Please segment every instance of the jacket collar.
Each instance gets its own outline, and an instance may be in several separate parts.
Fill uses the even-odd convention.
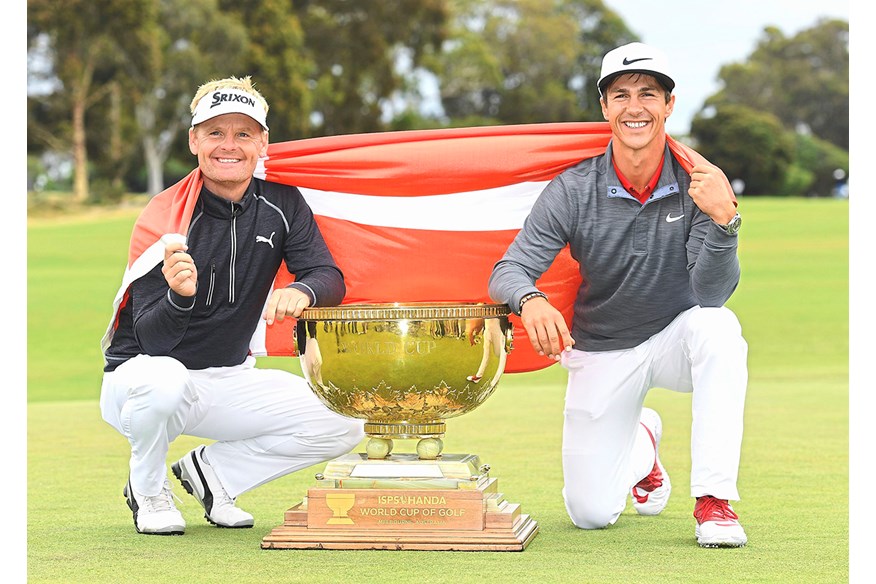
[[[201,194],[201,202],[203,211],[212,216],[220,218],[230,219],[246,211],[253,203],[255,199],[256,187],[256,182],[254,178],[250,182],[240,202],[232,202],[218,196],[210,191],[206,186],[202,187]]]

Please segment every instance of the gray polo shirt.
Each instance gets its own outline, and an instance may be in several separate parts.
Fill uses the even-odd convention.
[[[623,188],[611,162],[611,143],[604,155],[588,159],[556,176],[539,196],[522,228],[500,261],[495,265],[489,281],[489,294],[496,302],[507,303],[516,313],[521,297],[538,289],[533,284],[550,266],[558,253],[569,243],[572,257],[579,263],[582,282],[576,297],[571,333],[577,349],[589,351],[619,350],[636,346],[667,326],[679,313],[693,306],[722,306],[736,289],[740,274],[736,235],[728,235],[697,207],[687,193],[690,177],[667,148],[659,182],[644,206]]]

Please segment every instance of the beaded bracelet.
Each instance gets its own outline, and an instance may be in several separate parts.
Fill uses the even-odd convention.
[[[536,291],[525,295],[522,297],[519,303],[519,308],[518,312],[522,312],[523,305],[528,301],[534,298],[539,297],[547,299],[547,295],[540,291]]]

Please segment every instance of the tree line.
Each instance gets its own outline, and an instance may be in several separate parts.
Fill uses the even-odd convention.
[[[193,168],[186,132],[190,122],[189,103],[196,87],[209,79],[250,75],[269,103],[272,143],[326,135],[442,127],[574,121],[603,121],[595,86],[604,52],[638,38],[603,0],[293,0],[28,0],[28,183],[39,189],[68,188],[76,201],[112,201],[129,192],[157,193]],[[775,28],[766,28],[746,62],[723,65],[719,76],[723,87],[704,103],[687,136],[678,136],[746,185],[745,194],[797,195],[830,193],[835,168],[848,172],[848,21],[823,20],[789,38]],[[73,169],[70,183],[51,172],[66,165]]]

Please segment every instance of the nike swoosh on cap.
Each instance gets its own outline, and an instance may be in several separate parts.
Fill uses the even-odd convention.
[[[644,57],[646,58],[640,58],[632,59],[624,58],[622,62],[624,66],[630,65],[637,62],[647,60],[652,60],[652,58],[648,57]]]

